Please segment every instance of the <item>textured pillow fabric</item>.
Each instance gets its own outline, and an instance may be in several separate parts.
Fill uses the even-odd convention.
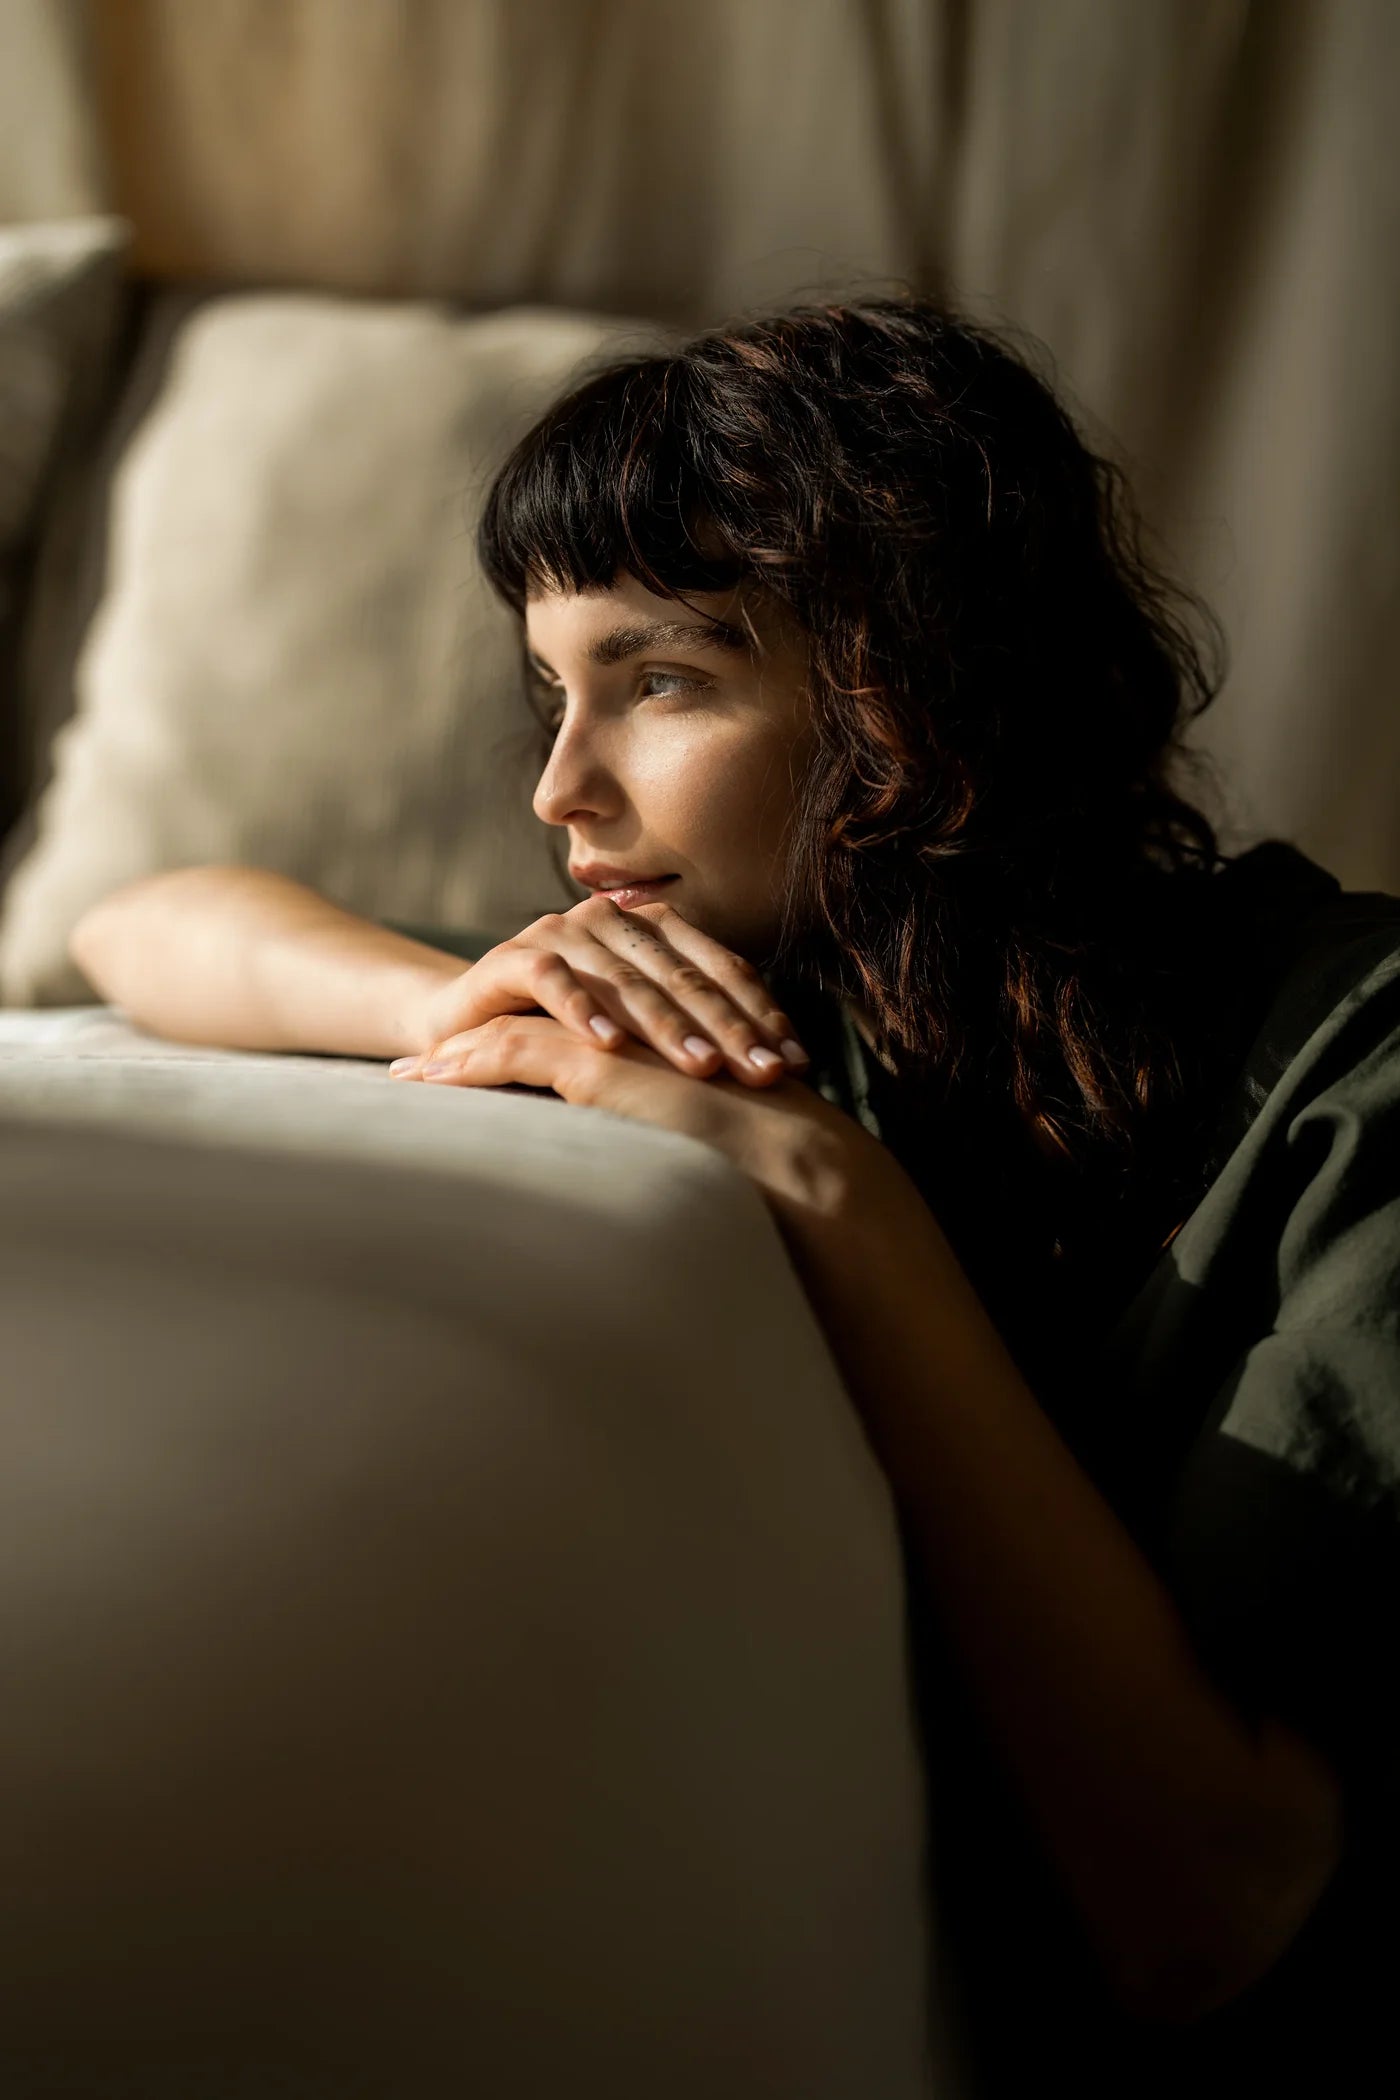
[[[36,224],[0,225],[0,832],[12,813],[17,775],[18,731],[13,673],[23,589],[23,566],[59,462],[68,447],[80,438],[103,393],[121,307],[121,266],[129,230],[124,221],[107,216]]]
[[[112,483],[107,587],[77,659],[75,712],[53,741],[51,778],[27,827],[0,919],[0,1000],[9,1005],[61,1005],[92,996],[65,943],[80,913],[118,884],[165,867],[225,859],[274,867],[372,918],[512,929],[570,897],[552,869],[547,834],[530,812],[529,736],[513,617],[488,592],[475,561],[475,523],[492,471],[536,414],[597,359],[660,346],[659,330],[605,316],[521,308],[465,318],[428,303],[370,303],[291,294],[239,294],[203,302],[178,327],[161,390],[127,446]]]

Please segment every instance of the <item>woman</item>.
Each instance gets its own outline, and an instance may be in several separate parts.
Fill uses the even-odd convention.
[[[106,899],[74,932],[73,954],[100,989],[158,1032],[229,1044],[393,1056],[395,1077],[427,1084],[528,1087],[688,1133],[724,1151],[767,1197],[895,1492],[909,1559],[946,1885],[986,2091],[1058,2070],[1123,2095],[1294,2074],[1311,2048],[1333,2076],[1379,2018],[1370,1899],[1392,1847],[1393,1674],[1383,1645],[1395,1592],[1400,1346],[1394,1309],[1400,1187],[1400,902],[1354,897],[1283,846],[1223,862],[1206,819],[1167,777],[1180,730],[1217,682],[1185,601],[1148,566],[1118,471],[1089,452],[1047,387],[1005,346],[923,298],[811,307],[701,337],[673,356],[617,360],[562,399],[519,444],[493,483],[479,533],[485,573],[517,613],[549,740],[533,801],[592,897],[489,948],[467,972],[436,943],[358,921],[297,885],[252,870],[179,870]]]

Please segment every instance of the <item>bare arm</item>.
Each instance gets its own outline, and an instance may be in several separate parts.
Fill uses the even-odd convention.
[[[789,1229],[804,1282],[908,1521],[914,1557],[1007,1769],[1099,1950],[1110,1985],[1135,2016],[1187,2021],[1227,2001],[1265,1973],[1293,1939],[1327,1883],[1341,1851],[1341,1797],[1336,1775],[1311,1746],[1279,1722],[1250,1726],[1203,1671],[1171,1595],[1027,1388],[931,1215],[902,1176],[882,1200],[871,1190]]]
[[[270,871],[237,865],[207,865],[172,870],[133,882],[111,893],[81,918],[69,938],[69,954],[103,998],[122,1007],[143,1028],[172,1039],[238,1048],[317,1052],[384,1058],[427,1048],[421,1016],[433,991],[468,967],[459,959],[340,908],[307,886]]]

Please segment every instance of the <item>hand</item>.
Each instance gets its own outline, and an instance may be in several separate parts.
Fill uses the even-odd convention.
[[[625,1038],[619,1050],[609,1051],[548,1015],[496,1015],[476,1028],[458,1034],[440,1059],[417,1060],[392,1076],[424,1083],[477,1087],[519,1086],[551,1091],[566,1100],[673,1130],[719,1149],[756,1183],[795,1245],[809,1228],[844,1217],[852,1200],[883,1180],[906,1178],[893,1158],[864,1128],[797,1078],[783,1078],[757,1092],[722,1073],[707,1081],[682,1075],[653,1049]]]
[[[495,1016],[544,1010],[589,1048],[617,1051],[631,1038],[651,1046],[683,1073],[706,1078],[723,1071],[750,1088],[763,1088],[790,1071],[804,1072],[810,1063],[787,1016],[779,1010],[752,965],[695,928],[671,907],[658,902],[623,909],[599,894],[560,914],[545,915],[428,994],[415,1034],[430,1047],[419,1061],[449,1056],[465,1037]]]

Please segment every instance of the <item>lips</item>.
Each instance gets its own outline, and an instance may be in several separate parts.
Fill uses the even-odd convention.
[[[583,864],[570,867],[569,873],[576,882],[595,891],[619,888],[644,887],[667,882],[676,878],[669,874],[646,875],[605,864]]]
[[[647,882],[612,886],[595,890],[594,894],[607,896],[620,906],[625,908],[652,901],[676,878],[666,877]]]

